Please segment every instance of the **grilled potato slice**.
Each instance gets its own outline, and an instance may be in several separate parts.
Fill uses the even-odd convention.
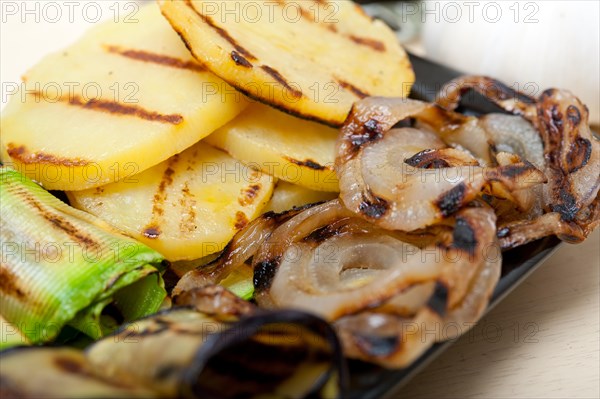
[[[335,143],[338,135],[338,130],[317,123],[300,119],[259,103],[254,103],[233,120],[206,138],[205,141],[214,146],[223,149],[235,158],[253,167],[278,178],[313,190],[339,192],[339,185],[334,170]]]
[[[249,104],[248,100],[195,61],[177,35],[161,15],[157,4],[150,4],[136,13],[137,23],[109,21],[93,29],[77,43],[62,52],[48,56],[26,74],[22,90],[14,95],[4,111],[1,123],[3,160],[49,189],[78,190],[97,186],[128,177],[159,163],[189,147],[233,118]]]
[[[291,209],[295,207],[300,207],[304,205],[335,199],[338,195],[337,193],[317,191],[311,190],[301,186],[293,184],[280,180],[276,185],[271,199],[264,209],[264,212],[271,211],[278,213]]]
[[[239,90],[256,99],[301,117],[320,121],[336,127],[343,123],[353,103],[366,96],[407,96],[415,77],[406,54],[399,44],[395,35],[383,22],[371,19],[359,6],[350,1],[331,1],[319,0],[263,2],[187,0],[159,0],[162,12],[185,41],[196,58],[212,71]]]
[[[69,192],[68,196],[73,206],[98,216],[130,236],[134,237],[163,254],[169,261],[197,259],[222,250],[236,232],[259,214],[272,195],[273,178],[243,165],[226,154],[201,142],[183,152],[131,178],[89,190]]]

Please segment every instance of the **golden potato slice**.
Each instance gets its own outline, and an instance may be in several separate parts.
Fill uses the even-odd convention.
[[[236,232],[259,214],[272,195],[273,178],[249,168],[224,153],[203,143],[199,143],[185,151],[131,178],[89,190],[69,192],[68,196],[73,206],[98,216],[117,228],[160,252],[170,261],[196,259],[222,250]]]
[[[177,35],[161,15],[157,4],[149,4],[136,14],[137,23],[109,21],[93,29],[78,42],[62,52],[48,56],[26,74],[22,89],[13,96],[3,113],[1,124],[3,160],[50,189],[77,190],[98,186],[133,175],[161,162],[195,143],[233,118],[249,104],[240,94],[193,59]]]
[[[336,193],[311,190],[301,186],[293,184],[280,180],[277,183],[273,192],[272,198],[263,210],[264,212],[271,211],[278,213],[292,209],[292,208],[323,201],[328,201],[337,198],[338,194]]]
[[[214,146],[223,149],[235,158],[253,167],[280,179],[318,191],[339,191],[339,185],[334,170],[335,143],[338,135],[338,130],[317,123],[300,119],[259,103],[254,103],[233,120],[206,138],[205,141]]]
[[[320,121],[336,127],[343,123],[353,103],[366,96],[407,96],[414,81],[414,74],[406,54],[399,44],[395,35],[382,21],[370,19],[359,6],[350,1],[303,0],[299,1],[262,1],[258,2],[197,0],[159,0],[162,12],[185,41],[195,57],[209,69],[242,92],[261,101],[301,117]]]

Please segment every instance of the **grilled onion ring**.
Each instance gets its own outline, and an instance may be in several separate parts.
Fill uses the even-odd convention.
[[[430,152],[449,146],[440,139],[443,134],[442,130],[434,132],[403,127],[392,130],[393,125],[410,117],[424,120],[428,126],[433,126],[430,115],[433,109],[438,115],[445,115],[442,110],[434,105],[413,100],[369,97],[356,103],[344,125],[337,143],[336,170],[340,183],[340,197],[346,207],[358,215],[386,229],[409,231],[429,226],[440,222],[474,199],[486,188],[490,193],[512,198],[510,193],[529,188],[545,181],[545,176],[530,163],[526,161],[492,167],[474,166],[466,153],[461,157],[453,155],[454,163],[445,161],[450,157],[441,156],[437,161],[442,165],[434,165],[435,170],[423,169],[420,159]]]
[[[564,241],[575,243],[583,241],[599,223],[597,205],[600,186],[600,142],[591,133],[588,122],[588,109],[579,99],[567,90],[547,89],[536,99],[511,89],[499,81],[490,78],[477,76],[467,76],[450,81],[439,93],[436,102],[448,110],[454,110],[458,105],[463,93],[470,89],[475,90],[507,111],[522,116],[530,122],[536,130],[543,143],[544,153],[544,171],[549,183],[543,186],[542,201],[545,215],[529,220],[516,220],[500,227],[499,232],[500,241],[503,248],[511,248],[545,236],[554,234]]]
[[[222,281],[237,267],[249,261],[258,250],[263,243],[271,234],[275,228],[284,222],[312,205],[306,206],[280,213],[268,212],[254,220],[236,234],[223,251],[215,260],[206,265],[201,266],[184,274],[177,284],[174,288],[172,294],[174,298],[191,290],[213,284],[218,284]]]
[[[455,323],[464,329],[479,318],[499,277],[501,257],[496,241],[495,215],[489,207],[472,204],[462,209],[447,223],[451,226],[437,226],[431,229],[436,233],[430,237],[426,232],[404,233],[384,230],[356,216],[342,206],[338,199],[301,212],[276,229],[254,256],[255,299],[262,308],[291,308],[312,312],[330,321],[335,321],[347,355],[371,361],[386,366],[400,367],[407,364],[435,341],[404,337],[400,332],[405,322],[417,322],[442,329],[447,323]],[[383,337],[389,342],[396,342],[388,353],[376,344]]]
[[[276,229],[254,257],[255,298],[260,306],[274,308],[289,307],[311,311],[329,320],[333,320],[365,309],[383,305],[409,288],[424,283],[437,282],[442,285],[449,308],[454,308],[468,294],[470,282],[480,266],[487,262],[487,253],[492,249],[496,239],[495,214],[487,207],[467,207],[457,213],[452,234],[445,237],[439,237],[436,244],[421,248],[403,241],[401,235],[381,229],[355,216],[343,207],[337,199],[303,212]],[[500,256],[496,254],[492,262],[499,265]]]

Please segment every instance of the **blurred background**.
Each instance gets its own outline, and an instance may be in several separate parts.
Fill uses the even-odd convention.
[[[490,75],[503,81],[514,88],[535,96],[550,87],[567,88],[577,94],[590,109],[590,122],[597,127],[600,123],[600,1],[441,1],[429,0],[425,1],[382,1],[378,2],[362,1],[369,13],[382,19],[397,30],[400,39],[409,51],[466,73]]]

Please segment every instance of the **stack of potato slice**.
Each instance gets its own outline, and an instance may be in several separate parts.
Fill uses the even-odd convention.
[[[333,166],[337,126],[341,125],[355,100],[369,95],[406,96],[414,79],[409,61],[393,34],[383,23],[369,19],[358,6],[346,1],[256,2],[252,21],[244,2],[161,1],[142,8],[136,16],[138,23],[107,22],[93,30],[65,51],[47,57],[26,74],[23,89],[13,97],[2,115],[2,161],[41,183],[47,189],[67,191],[71,204],[100,217],[127,234],[156,249],[171,261],[197,259],[220,251],[237,231],[266,210],[278,211],[336,197],[338,183]],[[238,19],[225,12],[236,5],[239,9]],[[299,21],[290,17],[296,9]]]

